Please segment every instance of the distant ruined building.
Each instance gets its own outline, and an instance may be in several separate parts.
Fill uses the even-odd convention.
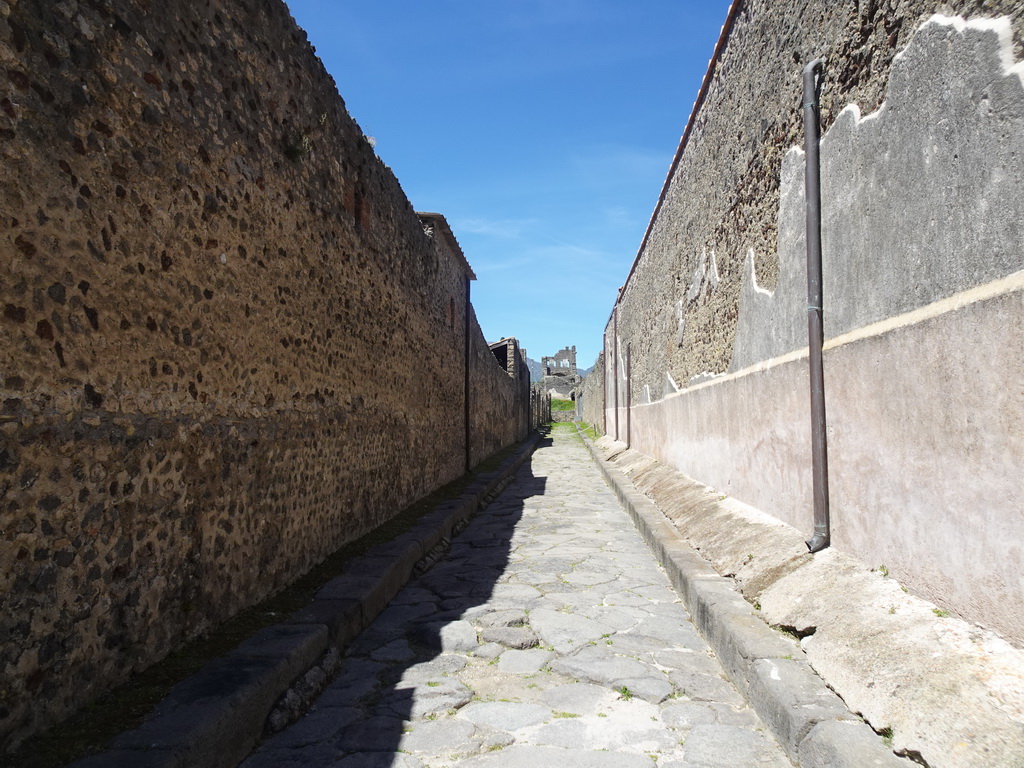
[[[489,344],[489,348],[499,364],[511,377],[515,378],[518,371],[527,369],[526,356],[526,350],[519,347],[518,340],[513,337],[507,337],[496,342]]]
[[[571,347],[565,347],[553,356],[546,356],[542,358],[542,366],[543,374],[541,384],[543,389],[555,397],[566,399],[575,399],[575,392],[582,380],[577,371],[576,358],[576,349],[575,345]]]

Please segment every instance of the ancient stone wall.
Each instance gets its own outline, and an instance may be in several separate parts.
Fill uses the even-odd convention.
[[[605,359],[603,351],[598,357],[589,373],[580,384],[579,395],[582,399],[582,418],[583,422],[595,427],[599,433],[604,433],[603,373],[605,364]]]
[[[530,418],[531,428],[543,425],[547,423],[551,420],[551,396],[540,383],[532,383],[530,387]]]
[[[347,113],[332,81],[280,0],[217,0],[201,3],[157,3],[150,0],[7,0],[0,3],[0,630],[0,743],[61,715],[225,618],[286,585],[332,551],[464,471],[465,328],[472,327],[474,352],[487,348],[474,321],[466,325],[466,265],[428,236],[397,183]],[[476,458],[524,434],[506,423],[510,412],[528,407],[490,356],[490,367],[473,367]],[[478,410],[501,406],[497,419]]]
[[[865,116],[881,105],[892,61],[918,27],[934,13],[992,17],[1011,15],[1017,59],[1024,57],[1024,3],[1020,0],[843,0],[839,2],[740,0],[725,46],[711,68],[706,96],[694,118],[624,291],[619,308],[619,335],[633,343],[633,401],[640,402],[646,386],[655,401],[668,393],[666,373],[681,386],[705,372],[720,373],[728,370],[732,361],[742,283],[748,259],[752,260],[761,289],[773,291],[780,270],[777,252],[780,173],[784,153],[803,142],[802,66],[817,56],[825,59],[825,86],[821,97],[822,127],[824,132],[848,104],[857,103]]]
[[[513,375],[509,375],[506,367],[499,364],[480,330],[476,320],[475,313],[471,313],[471,377],[470,404],[471,408],[470,463],[472,467],[503,447],[526,436],[530,428],[530,388],[529,373],[525,365],[514,366]]]
[[[552,356],[546,356],[542,358],[542,374],[541,383],[553,398],[564,399],[574,399],[575,390],[581,380],[576,364],[576,349],[574,344],[572,347],[565,347]]]
[[[552,375],[556,373],[564,372],[575,376],[577,372],[576,361],[576,349],[574,344],[572,347],[566,347],[558,351],[555,355],[542,357],[542,364],[545,375]]]
[[[1024,354],[1024,193],[1024,82],[1021,3],[860,3],[816,8],[754,1],[740,3],[634,269],[604,332],[605,372],[587,380],[586,389],[607,385],[606,430],[644,453],[810,534],[812,520],[805,249],[804,155],[799,134],[800,72],[807,59],[824,56],[821,157],[824,362],[832,546],[886,570],[914,593],[1024,644],[1024,574],[1017,544],[1024,532],[1019,476],[1024,393],[1016,383]],[[768,128],[787,125],[778,142]],[[972,16],[930,16],[951,9]]]

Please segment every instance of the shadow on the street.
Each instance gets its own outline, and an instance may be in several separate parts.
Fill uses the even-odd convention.
[[[337,767],[383,768],[401,764],[399,749],[406,721],[442,715],[466,703],[471,694],[446,673],[457,671],[456,656],[444,656],[445,651],[464,652],[476,646],[476,631],[463,619],[494,596],[497,583],[509,564],[512,537],[528,499],[545,494],[546,478],[534,476],[531,460],[524,462],[507,488],[487,506],[477,512],[465,528],[453,538],[449,554],[407,585],[347,649],[339,674],[320,697],[313,710],[288,729],[264,742],[263,747],[242,764],[242,768],[318,764],[325,759]],[[553,443],[547,435],[537,445],[539,451]]]

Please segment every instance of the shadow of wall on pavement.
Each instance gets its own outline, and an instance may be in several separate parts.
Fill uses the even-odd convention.
[[[476,628],[469,619],[495,595],[497,583],[509,566],[513,535],[529,499],[545,494],[547,478],[533,475],[532,460],[524,463],[511,483],[489,504],[477,512],[453,539],[448,554],[420,577],[412,578],[369,627],[360,634],[347,649],[338,674],[306,716],[268,740],[243,764],[241,768],[280,768],[328,759],[334,767],[384,768],[403,765],[403,755],[398,752],[407,721],[441,715],[467,704],[475,693],[449,674],[465,665],[460,656],[479,647]],[[553,444],[548,436],[539,442],[538,450]]]

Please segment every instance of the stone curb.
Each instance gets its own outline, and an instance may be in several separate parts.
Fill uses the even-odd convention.
[[[687,543],[673,523],[612,462],[617,453],[606,459],[583,431],[579,433],[604,476],[659,561],[667,571],[674,588],[686,604],[694,622],[720,660],[729,676],[793,762],[802,768],[907,768],[910,762],[897,756],[884,746],[875,732],[849,709],[812,669],[796,640],[767,626],[729,579],[722,576]]]
[[[310,603],[279,624],[266,627],[224,657],[213,660],[194,675],[175,686],[140,727],[117,736],[109,751],[73,762],[68,768],[233,768],[247,756],[257,744],[274,705],[294,683],[319,664],[330,649],[341,650],[369,624],[410,579],[417,562],[446,539],[511,481],[516,471],[532,454],[543,436],[537,432],[522,442],[518,450],[495,471],[478,477],[457,499],[445,501],[423,516],[412,529],[347,564],[346,572],[323,585]]]

